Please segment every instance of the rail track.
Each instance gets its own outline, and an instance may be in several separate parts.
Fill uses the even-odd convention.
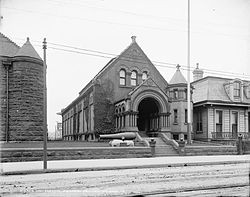
[[[3,196],[28,196],[26,195],[35,196],[124,196],[128,197],[137,196],[193,196],[249,196],[249,177],[250,167],[248,163],[240,163],[238,164],[230,164],[195,166],[169,167],[134,169],[109,170],[103,171],[74,172],[60,173],[53,173],[26,175],[14,175],[1,177],[0,184],[0,191]]]

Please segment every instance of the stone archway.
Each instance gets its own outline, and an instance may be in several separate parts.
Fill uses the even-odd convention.
[[[152,132],[158,131],[160,126],[159,123],[160,123],[159,120],[160,114],[159,116],[160,108],[159,104],[157,100],[151,97],[147,97],[140,101],[138,107],[137,126],[139,131]]]
[[[159,91],[157,91],[152,89],[148,89],[138,93],[131,97],[131,112],[136,114],[132,116],[134,117],[135,115],[135,123],[133,127],[135,127],[134,131],[135,130],[140,131],[144,131],[147,133],[156,134],[156,136],[158,132],[168,132],[170,131],[169,118],[169,105],[167,96]]]

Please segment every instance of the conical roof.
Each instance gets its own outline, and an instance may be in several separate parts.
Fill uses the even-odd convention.
[[[175,73],[169,83],[170,84],[187,84],[187,82],[185,78],[181,72],[179,68],[181,67],[178,65],[177,66],[176,65],[177,69]]]
[[[22,46],[15,56],[15,57],[20,56],[22,56],[34,58],[41,60],[42,60],[41,58],[34,48],[31,44],[29,40],[29,39],[28,37],[26,43]]]
[[[17,53],[20,48],[20,47],[4,35],[0,32],[0,56],[5,56],[12,57]]]

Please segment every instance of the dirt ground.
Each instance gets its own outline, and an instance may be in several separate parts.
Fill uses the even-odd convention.
[[[235,196],[249,196],[249,164],[245,163],[235,164],[203,166],[170,167],[160,168],[129,169],[119,170],[94,171],[84,172],[58,173],[39,174],[27,175],[22,175],[2,176],[0,181],[1,185],[0,189],[2,196],[120,196],[140,194],[158,194],[155,196],[160,196],[160,194],[165,193],[165,196],[170,195],[180,196],[186,193],[184,196],[212,196],[211,192],[218,195],[231,196],[233,192],[238,194]]]

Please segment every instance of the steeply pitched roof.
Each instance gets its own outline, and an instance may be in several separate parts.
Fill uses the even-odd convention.
[[[129,97],[130,96],[133,94],[139,89],[143,86],[152,87],[156,87],[160,89],[161,89],[154,81],[150,76],[149,78],[148,78],[144,81],[138,86],[136,86],[133,90],[128,93]],[[164,92],[165,95],[165,92],[161,90],[163,92]]]
[[[152,66],[159,75],[162,80],[165,84],[167,87],[167,83],[163,76],[160,73],[146,55],[136,41],[136,37],[134,36],[132,36],[132,41],[130,45],[125,49],[117,56],[111,59],[101,70],[83,89],[79,92],[79,94],[83,94],[88,88],[98,77],[104,73],[118,61],[120,60],[124,60],[129,62],[134,61],[135,63],[146,64],[151,64]]]
[[[42,60],[41,58],[34,48],[31,44],[29,40],[29,39],[28,37],[26,43],[22,46],[15,56],[15,57],[20,56],[35,58],[41,60]]]
[[[185,78],[182,74],[179,68],[181,66],[177,65],[177,67],[176,65],[177,69],[175,73],[171,79],[169,83],[170,84],[187,84],[187,82]]]
[[[0,56],[3,56],[12,57],[17,53],[20,48],[17,44],[12,41],[0,32]]]

